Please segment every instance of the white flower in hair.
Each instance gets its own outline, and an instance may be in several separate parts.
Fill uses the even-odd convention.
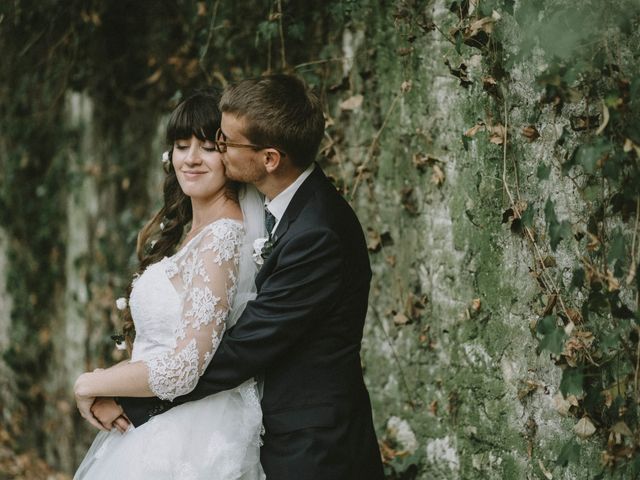
[[[127,299],[123,297],[121,297],[116,300],[116,305],[117,309],[122,311],[123,310],[127,307]]]
[[[165,166],[169,164],[170,162],[170,158],[169,151],[165,151],[162,155],[162,162]]]

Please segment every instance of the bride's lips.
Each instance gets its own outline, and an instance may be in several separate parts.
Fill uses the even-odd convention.
[[[202,171],[182,171],[182,174],[187,178],[196,178],[200,175],[207,173],[208,172]]]

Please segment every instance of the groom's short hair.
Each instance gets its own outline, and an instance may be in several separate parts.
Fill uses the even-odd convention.
[[[315,159],[324,133],[324,118],[321,103],[317,96],[310,91],[302,80],[296,76],[284,74],[273,74],[257,78],[244,80],[225,89],[220,102],[220,110],[224,113],[234,114],[245,121],[245,129],[243,133],[250,142],[257,145],[266,145],[283,151],[291,158],[291,162],[296,166],[304,169]]]

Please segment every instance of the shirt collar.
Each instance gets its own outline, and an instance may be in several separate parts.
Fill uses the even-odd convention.
[[[300,174],[294,182],[270,201],[265,199],[265,207],[273,214],[276,219],[276,223],[274,227],[274,231],[285,212],[291,200],[298,189],[309,176],[315,168],[315,162],[312,163],[305,171]]]

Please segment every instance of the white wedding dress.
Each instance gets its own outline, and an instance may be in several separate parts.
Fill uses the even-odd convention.
[[[192,390],[211,359],[225,330],[239,313],[235,307],[247,303],[238,301],[238,268],[245,231],[241,222],[223,218],[208,225],[174,255],[148,267],[134,283],[130,299],[130,306],[136,329],[131,361],[144,361],[149,369],[149,387],[159,398],[171,400]],[[126,479],[137,480],[256,480],[265,478],[259,462],[260,434],[262,426],[262,417],[256,382],[252,379],[237,388],[178,406],[152,418],[146,423],[123,434],[115,430],[98,434],[77,471],[74,480]]]

